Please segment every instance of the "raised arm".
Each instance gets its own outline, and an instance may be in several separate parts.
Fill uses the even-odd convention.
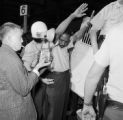
[[[97,32],[99,31],[95,30],[92,30],[91,28],[90,33],[90,38],[93,50],[94,55],[98,50],[97,37]]]
[[[68,26],[70,24],[73,19],[78,18],[79,18],[85,15],[84,11],[85,12],[88,8],[86,7],[88,6],[87,3],[84,3],[81,5],[72,13],[62,22],[60,24],[56,29],[56,34],[60,35],[64,33]]]
[[[85,31],[88,26],[88,25],[90,18],[91,17],[85,17],[82,22],[81,25],[80,29],[73,35],[71,37],[74,43],[75,42],[79,40],[82,39],[83,36]]]

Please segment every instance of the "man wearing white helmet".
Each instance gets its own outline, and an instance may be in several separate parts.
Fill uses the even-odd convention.
[[[66,33],[65,32],[68,26],[71,22],[73,19],[81,17],[86,14],[84,13],[87,9],[87,3],[83,4],[79,7],[62,22],[57,28],[55,33],[55,37],[54,42],[56,45],[52,50],[53,58],[51,71],[45,73],[43,77],[47,79],[42,79],[42,83],[43,81],[46,85],[46,96],[44,102],[45,102],[44,107],[45,107],[44,112],[44,119],[47,120],[66,120],[66,113],[68,100],[70,87],[70,73],[69,68],[70,70],[69,61],[69,54],[68,50],[70,46],[70,35],[69,35]]]
[[[31,29],[32,41],[30,43],[25,46],[24,51],[22,58],[22,59],[24,63],[24,65],[28,71],[30,71],[34,68],[38,61],[40,61],[40,55],[42,51],[41,50],[43,46],[44,41],[47,39],[50,39],[48,40],[52,41],[55,32],[54,29],[50,29],[49,31],[45,23],[41,21],[37,21],[32,24]],[[44,86],[42,89],[42,83],[41,85],[39,80],[39,83],[34,87],[32,91],[32,95],[34,100],[34,104],[35,103],[38,115],[39,120],[40,119],[42,114],[42,97],[43,99],[42,95]],[[45,48],[46,46],[47,45],[49,44],[45,44]],[[44,71],[46,69],[45,67]]]
[[[31,71],[32,67],[33,67],[34,67],[34,61],[36,65],[36,63],[37,59],[39,51],[40,51],[42,39],[44,39],[46,35],[47,29],[47,27],[45,23],[40,21],[36,21],[38,22],[33,23],[31,27],[31,29],[32,41],[28,44],[26,46],[24,51],[24,55],[22,57],[23,62],[24,60],[24,64],[28,71]],[[33,66],[32,66],[32,64],[33,62]]]

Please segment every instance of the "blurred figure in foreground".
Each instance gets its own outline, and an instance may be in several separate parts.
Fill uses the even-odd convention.
[[[106,67],[109,65],[110,69],[109,70],[109,76],[108,81],[106,85],[107,90],[106,91],[108,95],[107,98],[106,104],[106,108],[104,114],[103,120],[121,120],[123,117],[123,72],[123,55],[122,53],[123,49],[122,45],[123,41],[123,23],[119,23],[121,24],[118,24],[107,33],[106,38],[102,44],[101,48],[99,50],[95,55],[95,60],[88,74],[85,84],[85,89],[84,104],[82,114],[82,120],[86,120],[90,119],[94,120],[96,119],[96,115],[92,105],[92,99],[95,92],[96,88],[101,76],[103,73]]]

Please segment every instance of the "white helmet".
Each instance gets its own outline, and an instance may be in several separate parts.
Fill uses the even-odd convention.
[[[31,33],[33,38],[44,38],[46,36],[47,32],[47,27],[45,23],[41,21],[36,21],[38,22],[33,23],[31,27]]]
[[[51,42],[53,41],[55,34],[55,30],[56,29],[52,28],[48,30],[47,33],[47,40]]]

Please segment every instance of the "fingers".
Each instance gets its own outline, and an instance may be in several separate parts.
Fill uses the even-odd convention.
[[[44,78],[43,77],[42,82],[48,85],[53,84],[54,84],[54,79]]]
[[[87,3],[83,3],[79,8],[79,9],[87,11],[85,10],[89,9],[87,8],[88,4]]]
[[[80,12],[83,13],[89,9],[87,8],[83,9],[81,9]]]
[[[79,11],[81,14],[88,10],[88,9],[87,5],[83,5],[85,6],[81,5],[79,9]]]
[[[79,8],[77,8],[73,14],[77,17],[81,17],[85,15],[87,14],[85,13],[84,12],[88,10],[88,6],[87,8],[88,4],[87,3],[83,3]]]
[[[37,64],[41,67],[39,68],[43,67],[48,66],[51,64],[51,61],[45,62],[46,61],[41,61]]]
[[[96,116],[93,115],[88,112],[89,113],[86,112],[84,113],[82,113],[82,120],[96,120]]]
[[[84,106],[81,113],[82,116],[82,120],[96,120],[96,115],[93,109],[93,107],[89,106],[91,107],[87,106]]]
[[[92,116],[89,114],[85,114],[87,115],[82,115],[82,120],[92,120]]]

